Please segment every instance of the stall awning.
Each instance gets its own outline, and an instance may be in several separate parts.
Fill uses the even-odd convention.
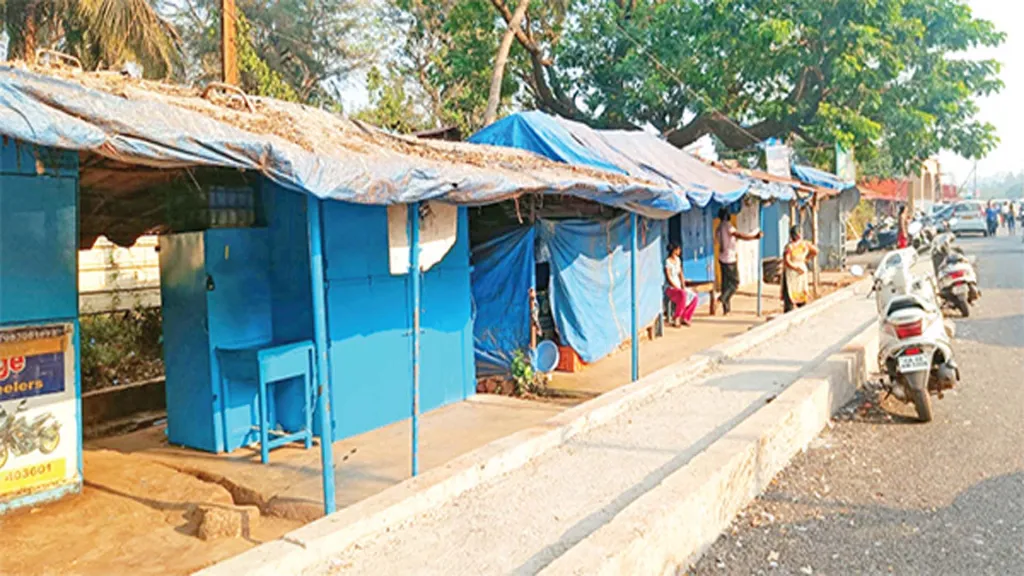
[[[530,150],[553,160],[579,166],[589,166],[647,179],[665,182],[698,206],[704,206],[713,198],[724,203],[735,201],[747,191],[748,183],[742,179],[709,166],[653,135],[642,131],[596,130],[581,123],[555,117],[536,111],[512,114],[471,136],[468,141]]]
[[[841,180],[838,176],[830,173],[810,166],[795,164],[792,167],[792,174],[801,181],[805,183],[835,191],[841,191],[855,186],[854,182]]]
[[[688,208],[688,203],[668,183],[579,166],[568,167],[530,153],[501,148],[398,136],[320,109],[272,99],[215,92],[203,97],[198,89],[131,79],[112,72],[86,73],[79,70],[31,68],[11,65],[0,67],[0,133],[34,145],[78,151],[84,155],[82,179],[96,190],[117,195],[126,191],[107,187],[134,186],[147,179],[168,179],[166,171],[200,167],[217,167],[259,172],[286,187],[322,198],[367,204],[397,204],[430,199],[472,205],[493,203],[528,193],[567,194],[660,219]],[[125,176],[134,166],[141,178],[89,178],[86,170],[108,170]]]

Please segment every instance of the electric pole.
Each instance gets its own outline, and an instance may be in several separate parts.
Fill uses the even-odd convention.
[[[235,0],[221,0],[221,4],[222,60],[222,78],[224,83],[239,86],[239,80],[237,64],[236,41],[236,13]]]

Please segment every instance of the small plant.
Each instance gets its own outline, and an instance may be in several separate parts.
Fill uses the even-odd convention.
[[[513,386],[513,394],[516,396],[522,396],[528,394],[541,394],[545,386],[543,375],[535,371],[526,353],[521,350],[516,350],[513,355],[511,366],[511,374]]]
[[[81,336],[81,370],[83,391],[87,391],[132,383],[159,376],[163,373],[162,354],[162,334],[160,309],[137,307],[133,310],[84,316],[80,318]]]

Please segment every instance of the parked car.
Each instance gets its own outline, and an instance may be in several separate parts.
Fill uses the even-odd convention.
[[[958,235],[969,233],[976,233],[988,236],[988,231],[985,212],[986,203],[979,201],[960,201],[954,205],[952,212],[949,216],[954,217],[955,221],[951,227],[951,231]]]
[[[955,205],[946,203],[941,203],[939,204],[933,204],[931,207],[930,217],[936,222],[948,220],[951,215]]]

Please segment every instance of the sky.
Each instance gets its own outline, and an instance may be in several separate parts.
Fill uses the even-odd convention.
[[[992,21],[1008,37],[1002,45],[994,49],[974,50],[968,53],[969,57],[994,58],[1003,64],[1000,76],[1006,85],[998,94],[979,100],[979,119],[995,124],[1000,141],[999,147],[978,162],[978,175],[979,179],[1003,173],[1024,171],[1024,3],[1019,0],[969,0],[975,16]],[[971,174],[973,162],[950,152],[943,152],[939,157],[944,183],[960,184]]]

